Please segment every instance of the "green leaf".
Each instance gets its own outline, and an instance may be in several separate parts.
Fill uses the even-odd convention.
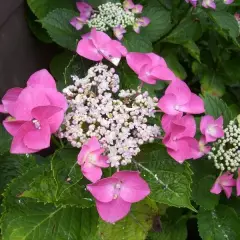
[[[240,239],[239,219],[234,209],[224,205],[219,205],[215,210],[209,211],[201,209],[200,210],[197,217],[198,219],[198,227],[200,235],[203,240],[236,240]]]
[[[134,32],[127,32],[129,33],[125,34],[123,41],[123,45],[127,48],[129,52],[144,52],[142,53],[152,52],[152,43],[145,37],[144,37],[140,34],[138,34]]]
[[[93,205],[93,201],[89,194],[86,190],[85,184],[81,181],[83,176],[80,169],[79,165],[77,163],[77,156],[78,152],[74,149],[66,149],[60,151],[56,153],[52,159],[51,164],[51,171],[45,171],[44,174],[37,176],[31,184],[29,190],[25,191],[22,195],[22,197],[32,198],[45,203],[53,203],[58,206],[59,204],[63,205],[67,205],[74,206],[82,208],[89,207]]]
[[[227,126],[230,121],[234,118],[233,114],[230,109],[222,99],[212,96],[208,95],[204,97],[205,109],[205,113],[213,116],[216,118],[223,116],[224,120],[224,126]]]
[[[183,44],[189,41],[195,41],[199,39],[202,33],[201,26],[199,22],[195,21],[190,17],[192,16],[189,16],[185,18],[176,26],[178,27],[174,28],[172,32],[162,41],[167,42],[178,44]]]
[[[225,86],[223,82],[224,81],[222,76],[219,74],[212,71],[205,70],[205,72],[201,73],[202,75],[202,77],[200,81],[201,85],[201,90],[204,95],[208,94],[214,96],[218,97],[222,97],[224,95],[225,91]]]
[[[69,51],[64,51],[53,58],[50,64],[50,69],[52,74],[55,78],[57,81],[57,85],[59,90],[61,90],[67,86],[67,85],[71,85],[73,81],[72,81],[71,75],[76,75],[81,78],[87,75],[87,69],[91,66],[92,62],[82,58],[82,57]]]
[[[176,221],[172,221],[162,220],[161,223],[162,231],[160,232],[150,232],[149,236],[148,234],[148,239],[153,240],[186,240],[187,238],[187,225],[186,227],[187,218],[181,218],[183,219],[179,219]]]
[[[128,216],[118,222],[114,224],[110,224],[102,221],[100,221],[99,226],[99,234],[102,240],[120,240],[124,239],[131,240],[145,240],[148,232],[152,228],[153,219],[157,214],[157,209],[149,199],[146,199],[138,203],[132,205],[131,211]]]
[[[169,156],[164,147],[158,144],[149,144],[144,147],[139,154],[136,159],[139,166],[144,177],[150,186],[151,190],[150,198],[157,202],[166,204],[171,206],[180,207],[185,207],[195,211],[190,201],[191,195],[191,184],[192,180],[191,178],[192,172],[187,163],[181,165],[175,161]]]
[[[59,239],[63,240],[67,239],[76,240],[91,240],[95,237],[97,229],[98,216],[96,212],[95,208],[85,209],[70,208],[70,207],[65,208],[61,207],[57,208],[49,204],[45,205],[38,203],[34,203],[26,205],[21,212],[10,211],[7,215],[8,223],[3,223],[4,225],[6,224],[6,228],[2,229],[3,233],[3,238],[6,240],[15,240],[19,239],[30,240],[44,240],[42,239],[50,240],[54,240]]]
[[[64,9],[55,9],[55,10],[49,13],[40,21],[54,42],[65,48],[75,51],[76,49],[77,43],[80,38],[80,35],[78,31],[74,28],[73,28],[69,22],[73,17],[78,15],[79,14],[75,12],[70,10]]]
[[[171,20],[171,16],[170,11],[168,11],[162,7],[152,6],[146,6],[148,7],[144,7],[142,15],[149,18],[151,20],[150,24],[146,27],[141,28],[141,35],[145,36],[147,38],[152,42],[156,41],[161,37],[168,31],[171,29],[172,25]]]
[[[217,195],[210,193],[210,189],[211,189],[216,179],[216,177],[214,176],[206,176],[200,179],[193,177],[194,180],[197,180],[193,182],[192,195],[192,199],[199,205],[203,208],[209,210],[213,210],[218,203],[219,201],[219,195]]]
[[[27,2],[30,8],[35,15],[40,19],[44,17],[50,12],[55,9],[60,8],[64,8],[68,9],[73,10],[75,9],[75,5],[73,1],[65,0],[50,0],[52,1],[46,0],[40,0],[42,1],[36,0],[27,0]]]
[[[228,61],[224,61],[223,66],[225,73],[228,77],[224,83],[231,86],[232,84],[233,86],[240,83],[240,77],[239,64],[240,60],[239,56]]]
[[[190,55],[198,61],[201,62],[200,57],[200,50],[194,41],[187,41],[187,42],[183,44],[185,45],[183,45],[185,49],[189,52]]]
[[[226,38],[227,38],[227,40],[229,35],[235,41],[239,34],[239,27],[237,22],[234,16],[231,14],[225,11],[209,11],[208,13],[210,17],[214,22],[217,26],[217,31]]]
[[[0,156],[4,154],[9,152],[10,151],[10,147],[11,141],[12,139],[10,135],[4,128],[2,124],[0,124]]]

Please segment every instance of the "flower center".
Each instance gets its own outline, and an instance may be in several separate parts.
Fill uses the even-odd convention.
[[[39,121],[35,119],[31,121],[33,122],[31,123],[33,123],[35,128],[37,129],[41,129],[41,125]]]
[[[213,136],[216,134],[216,130],[214,125],[210,125],[209,127],[208,125],[207,132],[207,133]]]
[[[119,196],[121,188],[121,183],[120,182],[118,183],[114,186],[115,190],[114,192],[113,199],[117,199]]]
[[[180,106],[179,105],[175,105],[174,109],[175,107],[175,110],[179,111],[180,110]]]
[[[89,153],[87,157],[89,163],[94,164],[96,163],[96,159],[94,154],[90,153]]]

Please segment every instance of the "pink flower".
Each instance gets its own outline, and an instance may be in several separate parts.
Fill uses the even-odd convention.
[[[101,168],[106,168],[110,166],[107,162],[108,158],[107,156],[101,156],[101,155],[104,151],[104,150],[100,145],[96,137],[92,137],[87,143],[83,145],[81,150],[78,156],[78,163],[81,167],[82,172],[85,177],[92,182],[97,182],[100,178],[101,180],[102,172]]]
[[[127,54],[126,58],[129,66],[138,76],[139,79],[149,84],[156,84],[157,79],[166,80],[174,80],[175,76],[173,72],[169,69],[164,59],[161,57],[153,53],[141,53],[134,52]]]
[[[167,147],[168,154],[179,163],[183,163],[185,160],[193,158],[195,156],[196,146],[198,145],[197,141],[194,137],[196,132],[196,124],[194,119],[192,115],[187,115],[183,116],[181,114],[174,116],[168,115],[164,115],[162,119],[162,125],[163,129],[167,132],[163,140],[164,145]]]
[[[240,24],[240,14],[239,13],[235,13],[234,16],[238,23]]]
[[[132,12],[136,14],[138,14],[142,13],[143,7],[142,5],[138,4],[137,4],[132,8]]]
[[[210,191],[211,193],[216,194],[220,194],[222,190],[224,191],[227,197],[227,198],[231,198],[230,197],[232,193],[232,187],[236,185],[236,181],[233,178],[233,174],[228,173],[230,172],[225,172],[225,173],[218,177],[211,190]]]
[[[186,83],[178,79],[175,80],[177,81],[172,81],[168,88],[167,88],[164,96],[160,99],[158,103],[158,107],[165,113],[171,115],[176,115],[182,112],[193,114],[199,114],[204,112],[204,103],[202,99],[198,96],[190,91],[190,90]]]
[[[238,177],[236,181],[236,186],[237,196],[240,196],[240,168],[238,168]]]
[[[210,146],[206,146],[207,143],[205,138],[206,137],[202,136],[199,141],[197,145],[191,147],[195,148],[195,151],[193,151],[193,159],[197,159],[202,157],[208,153],[210,152],[211,148]]]
[[[123,6],[125,10],[129,10],[134,8],[135,6],[132,0],[126,0],[123,2]]]
[[[64,113],[67,108],[67,102],[65,98],[56,88],[56,84],[53,78],[47,70],[43,69],[31,75],[27,83],[27,87],[23,89],[14,88],[9,90],[5,95],[3,99],[3,105],[4,111],[9,113],[12,117],[7,118],[3,123],[7,131],[13,136],[13,140],[11,148],[11,153],[29,153],[36,152],[44,148],[49,147],[51,133],[55,133],[58,129],[63,121]],[[31,141],[35,137],[36,137],[36,141]]]
[[[230,4],[234,2],[234,0],[224,0],[225,5],[226,4]]]
[[[63,120],[63,113],[61,108],[53,106],[39,106],[31,109],[31,119],[27,120],[17,120],[9,116],[6,120],[2,121],[5,128],[13,137],[13,140],[11,146],[10,152],[14,154],[21,154],[32,153],[37,152],[50,146],[50,142],[51,134],[56,132],[60,126]]]
[[[81,30],[83,27],[87,22],[87,21],[90,17],[93,10],[91,6],[88,4],[83,2],[79,2],[77,3],[76,4],[78,11],[79,9],[80,15],[80,16],[72,18],[70,22],[70,24],[78,30]]]
[[[82,40],[79,41],[77,48],[77,52],[79,55],[84,57],[93,61],[102,61],[104,57],[117,66],[118,65],[120,61],[122,56],[126,56],[127,52],[126,48],[119,42],[115,40],[113,40],[105,33],[100,31],[96,31],[96,29],[92,29],[90,33],[86,35],[83,36]]]
[[[100,180],[98,182],[88,185],[87,184],[87,188],[96,199],[96,204],[98,212],[102,219],[107,222],[114,223],[119,220],[125,217],[129,213],[131,206],[131,204],[140,201],[150,194],[150,190],[148,184],[140,177],[139,172],[129,171],[121,171],[114,173],[111,177]]]
[[[137,33],[140,33],[140,29],[141,27],[145,27],[149,25],[150,23],[150,19],[146,17],[142,17],[137,19],[136,20],[133,26],[133,30]]]
[[[211,8],[216,9],[216,5],[214,0],[203,0],[202,5],[203,7],[207,8]]]
[[[195,7],[196,7],[198,0],[184,0],[188,3],[190,3]]]
[[[217,141],[215,140],[224,136],[223,125],[223,118],[222,116],[215,120],[214,119],[212,116],[208,115],[203,117],[202,117],[201,121],[200,126],[201,133],[205,135],[206,141],[207,142],[212,142]]]
[[[124,33],[126,33],[126,29],[124,27],[120,26],[116,27],[114,27],[113,29],[114,35],[119,39],[117,40],[122,40]]]

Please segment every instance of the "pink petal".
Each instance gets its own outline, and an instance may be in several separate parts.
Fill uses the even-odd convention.
[[[83,27],[85,23],[84,20],[78,17],[75,17],[70,20],[70,24],[77,30],[81,30]]]
[[[25,154],[37,152],[38,150],[28,148],[25,144],[24,145],[23,139],[27,132],[34,130],[34,126],[33,126],[32,122],[26,122],[26,123],[22,125],[19,129],[17,133],[14,137],[11,146],[10,153],[15,154]]]
[[[98,31],[94,28],[91,31],[91,32],[90,36],[92,40],[94,45],[97,49],[101,49],[102,46],[107,46],[105,45],[113,40],[105,33],[104,32]]]
[[[237,196],[240,196],[240,179],[238,176],[238,179],[236,181],[236,186]]]
[[[76,4],[77,8],[81,14],[82,15],[86,16],[88,19],[91,15],[91,13],[93,9],[92,9],[91,5],[88,4],[84,2],[77,2]]]
[[[90,151],[99,150],[97,149],[101,148],[101,146],[98,140],[95,136],[94,136],[90,138],[87,143],[88,146]]]
[[[50,129],[48,125],[45,125],[40,128],[41,129],[36,129],[27,132],[23,139],[24,144],[29,148],[31,149],[40,150],[47,148],[50,146],[50,140],[51,138]]]
[[[90,152],[89,146],[86,144],[84,144],[81,149],[78,155],[78,164],[81,165],[85,162],[85,159]]]
[[[41,69],[43,70],[40,70],[31,75],[29,79],[28,78],[27,86],[35,87],[37,88],[41,87],[44,88],[51,88],[56,89],[56,83],[53,77],[46,69]]]
[[[156,78],[152,76],[151,77],[149,65],[147,63],[145,66],[144,64],[140,70],[140,74],[139,72],[138,78],[144,82],[148,83],[149,84],[156,84]]]
[[[2,112],[0,109],[0,112],[8,113],[13,116],[14,116],[15,112],[16,102],[19,96],[23,89],[21,88],[10,88],[3,97],[2,99],[3,107]]]
[[[94,164],[94,165],[98,167],[105,168],[109,167],[109,163],[107,163],[108,159],[108,157],[106,156],[99,156]]]
[[[192,93],[191,92],[189,88],[186,83],[181,80],[175,80],[177,81],[172,81],[170,85],[168,87],[165,92],[165,94],[174,94],[177,98],[177,102],[180,106],[181,105],[188,103],[190,101]]]
[[[119,51],[122,56],[126,56],[128,53],[127,49],[125,49],[127,48],[123,46],[119,41],[113,40],[111,42],[112,47],[113,46]]]
[[[115,173],[114,173],[112,177],[117,178],[122,182],[120,192],[120,197],[125,201],[132,203],[140,201],[150,194],[150,189],[146,181],[141,178],[139,174],[139,172],[127,171],[120,171]]]
[[[215,122],[215,121],[213,117],[209,115],[207,115],[201,118],[200,126],[200,129],[201,133],[205,135],[205,133],[208,127],[208,125],[216,123]]]
[[[134,4],[132,0],[124,0],[123,5],[124,9],[126,10],[133,9],[135,5]]]
[[[45,106],[50,105],[50,102],[43,90],[41,89],[29,87],[27,87],[20,94],[16,103],[15,112],[13,116],[17,119],[20,120],[28,120],[28,121],[32,120],[32,117],[31,112],[33,108],[40,106]]]
[[[110,202],[106,203],[98,201],[96,201],[96,206],[99,214],[101,218],[105,221],[110,223],[114,223],[120,220],[126,216],[129,212],[131,207],[131,203],[126,202],[119,197],[117,199],[113,200]]]
[[[151,65],[151,60],[146,54],[142,53],[137,53],[131,52],[133,53],[128,53],[126,57],[127,62],[129,66],[135,73],[140,74],[140,71],[143,66],[147,64]]]
[[[165,113],[171,115],[178,115],[180,111],[176,110],[176,106],[178,106],[177,97],[173,94],[167,94],[165,95],[161,98],[160,99],[158,103],[158,107]]]
[[[224,194],[228,197],[226,198],[230,198],[232,193],[232,187],[223,187],[225,186],[222,187],[224,192],[226,193]]]
[[[115,186],[118,182],[119,181],[117,178],[109,177],[110,178],[105,178],[100,180],[97,182],[96,183],[87,185],[87,188],[91,193],[98,201],[105,202],[105,203],[108,202],[112,201],[114,196],[115,190]]]
[[[159,65],[163,67],[168,67],[166,61],[163,59],[165,58],[163,58],[158,55],[154,53],[147,53],[146,55],[150,58],[152,62],[151,65],[153,67],[159,66]]]
[[[0,113],[7,113],[7,112],[2,104],[0,104]]]
[[[216,181],[210,191],[211,193],[216,194],[220,194],[222,190],[222,189],[219,183]]]
[[[137,4],[133,7],[132,12],[137,14],[142,13],[143,7],[142,5],[138,4]]]
[[[101,168],[97,167],[93,165],[89,166],[89,164],[86,164],[84,163],[81,168],[83,175],[90,181],[94,183],[101,179],[102,175],[102,171]]]
[[[169,132],[171,130],[171,126],[172,122],[181,118],[182,116],[182,112],[181,112],[177,115],[172,115],[164,114],[161,120],[161,123],[162,127],[165,132]]]
[[[223,127],[223,123],[224,121],[222,116],[219,117],[219,118],[215,120],[215,123],[220,126]]]
[[[173,80],[175,79],[175,75],[174,74],[169,68],[161,66],[156,66],[158,67],[153,68],[151,72],[151,75],[156,78],[162,80]]]
[[[13,136],[15,136],[16,135],[18,131],[25,122],[26,124],[26,121],[19,121],[14,119],[10,117],[9,117],[3,121],[3,124],[6,130]]]
[[[185,131],[178,134],[177,136],[178,138],[187,137],[194,137],[196,133],[196,123],[194,117],[191,115],[188,114],[184,116],[183,117],[178,119],[174,121],[175,124],[179,124],[185,127]]]
[[[51,89],[44,89],[44,91],[47,97],[50,102],[50,104],[56,107],[62,108],[64,111],[67,110],[68,106],[67,101],[65,97],[62,93],[55,91],[57,90]]]
[[[116,49],[116,42],[111,41],[109,42],[104,45],[103,44],[99,50],[102,54],[102,55],[116,66],[118,65],[121,59],[122,54],[121,53],[117,47]]]
[[[150,23],[150,19],[146,17],[142,17],[138,19],[137,18],[137,23],[141,26],[145,27],[149,25]]]
[[[204,113],[205,111],[204,107],[204,103],[202,99],[198,96],[197,95],[192,93],[189,102],[184,105],[181,106],[181,110],[184,112],[186,112],[192,114],[197,114]]]
[[[86,38],[82,38],[84,39],[80,40],[77,46],[77,50],[76,51],[79,55],[84,57],[93,61],[101,61],[103,58],[102,54],[99,53],[97,49],[93,44],[92,41]]]
[[[217,126],[215,128],[216,131],[212,134],[211,135],[211,136],[216,138],[220,138],[224,136],[224,131],[221,127]]]

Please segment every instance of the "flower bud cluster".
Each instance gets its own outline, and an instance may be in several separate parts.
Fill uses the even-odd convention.
[[[103,4],[98,7],[99,12],[94,13],[88,21],[88,26],[91,28],[95,28],[99,31],[107,31],[110,29],[108,28],[113,28],[119,26],[123,26],[121,27],[126,28],[128,26],[133,26],[135,22],[136,18],[134,13],[130,11],[125,11],[121,3],[113,3],[110,2]]]
[[[142,93],[134,90],[122,90],[118,92],[119,88],[119,78],[114,69],[100,63],[89,69],[86,77],[80,79],[76,76],[73,76],[74,84],[64,89],[63,92],[68,100],[69,110],[65,117],[64,122],[58,137],[65,138],[70,142],[72,146],[80,148],[87,140],[93,136],[97,137],[102,147],[106,149],[105,153],[109,158],[111,166],[116,167],[130,163],[133,156],[136,156],[140,151],[140,146],[145,143],[154,141],[154,138],[159,137],[160,133],[160,128],[156,125],[152,125],[148,124],[148,119],[154,117],[154,113],[156,108],[158,99],[150,97],[147,92]]]
[[[225,170],[229,171],[234,172],[240,167],[240,127],[237,121],[231,121],[228,126],[224,130],[225,136],[214,143],[214,144],[209,154],[208,158],[214,160],[214,164],[216,168],[222,170],[220,171],[225,171]]]

